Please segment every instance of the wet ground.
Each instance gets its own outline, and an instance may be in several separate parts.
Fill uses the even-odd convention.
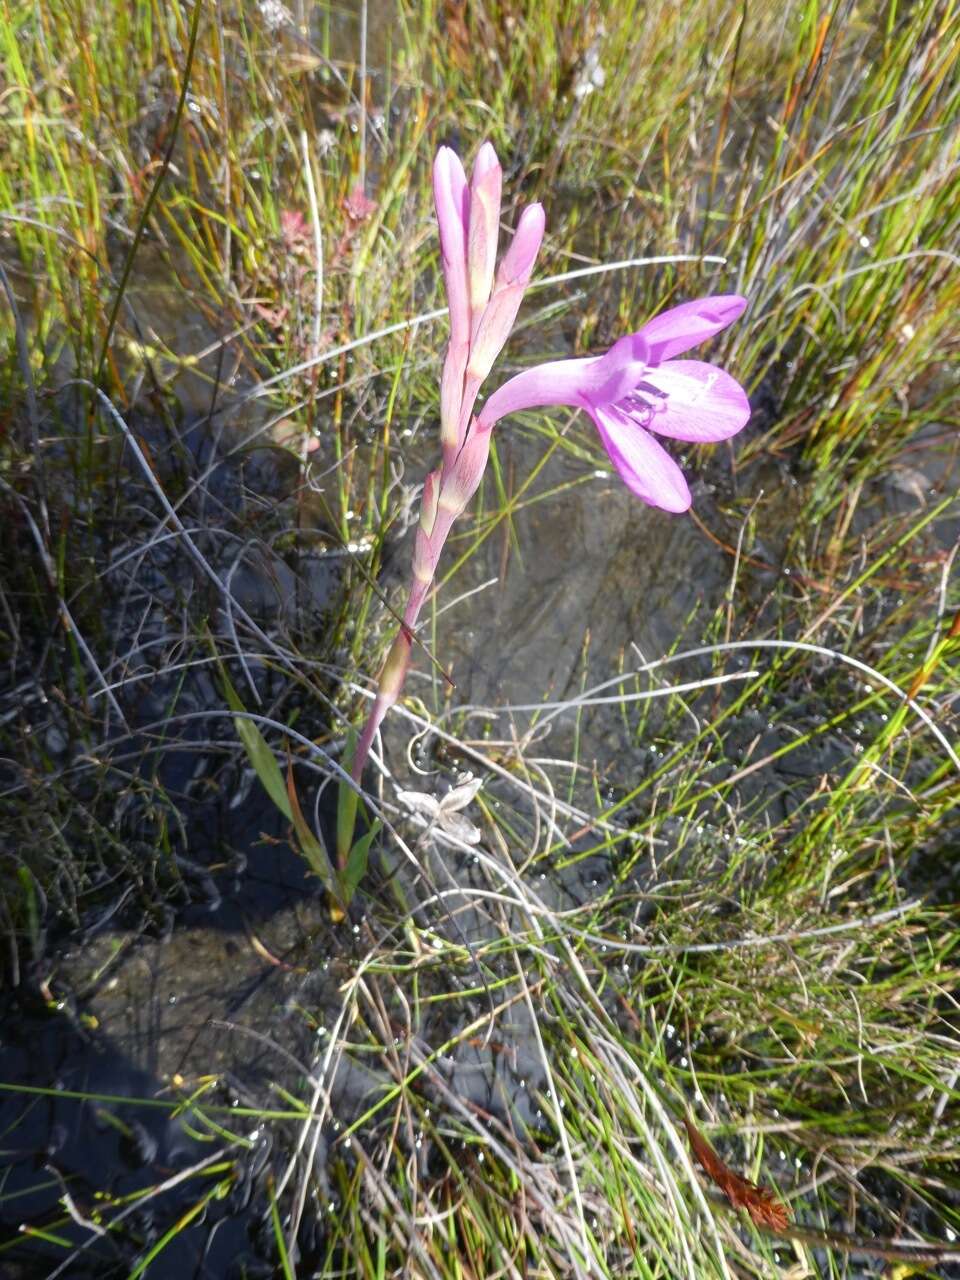
[[[230,1182],[147,1275],[269,1275],[271,1247],[264,1235],[263,1176],[276,1165],[265,1129],[254,1120],[233,1121],[230,1106],[274,1107],[312,1088],[324,1038],[340,1014],[343,990],[365,950],[407,899],[360,903],[354,920],[334,927],[326,902],[285,840],[283,824],[238,756],[216,679],[204,664],[171,673],[155,654],[196,581],[173,547],[154,539],[120,550],[137,568],[126,577],[110,669],[133,682],[120,699],[132,723],[131,756],[173,802],[184,827],[171,848],[163,911],[151,919],[103,896],[73,936],[53,934],[0,1010],[0,1120],[6,1168],[0,1199],[0,1264],[11,1277],[53,1275],[86,1276],[122,1275],[197,1198],[197,1182],[212,1151],[244,1144],[246,1180]],[[661,656],[682,633],[691,637],[725,598],[731,556],[697,525],[648,510],[600,474],[518,513],[515,549],[495,534],[444,593],[454,604],[440,616],[435,645],[457,681],[457,703],[491,706],[568,697],[586,681],[610,676],[631,642],[644,657]],[[277,555],[262,537],[220,562],[216,536],[269,501],[281,509],[297,487],[298,468],[270,451],[231,455],[230,436],[186,426],[179,441],[191,472],[207,477],[191,528],[250,615],[271,634],[317,626],[336,597],[336,573],[314,549],[299,557]],[[509,1017],[509,1047],[464,1041],[440,1067],[453,1092],[519,1128],[538,1125],[539,1066],[523,1009]],[[768,592],[796,505],[797,483],[780,465],[733,479],[721,458],[708,465],[695,489],[698,512],[707,527],[736,485],[780,486],[763,527],[762,560],[750,588],[760,600]],[[388,1078],[374,1060],[344,1058],[325,1080],[332,1106],[324,1144],[337,1142],[337,1124],[360,1113]],[[758,782],[771,806],[850,757],[852,743],[837,737]],[[609,870],[594,860],[560,874],[536,867],[537,887],[565,906],[601,891]],[[622,783],[623,729],[614,713],[591,716],[580,749]],[[167,1183],[107,1237],[88,1224],[102,1190],[118,1197]],[[273,715],[283,718],[283,692],[268,665],[254,662],[251,679]],[[35,730],[70,769],[72,753],[55,720],[35,706]],[[489,918],[452,909],[462,940],[477,944],[491,937]],[[425,1049],[456,1029],[432,1016],[415,1029]],[[574,476],[581,464],[561,460],[542,477],[543,492]],[[533,445],[520,437],[506,446],[521,476]],[[204,1121],[174,1106],[195,1093],[211,1108]],[[549,744],[553,753],[569,746],[571,725],[560,720]],[[777,730],[743,721],[742,746]],[[911,498],[898,486],[875,495],[895,509]],[[470,883],[471,859],[443,861]],[[153,728],[171,714],[187,718],[186,729]],[[387,738],[394,763],[402,756],[396,725]],[[144,841],[159,829],[142,815]],[[408,785],[429,789],[437,783],[414,777]],[[74,1220],[62,1211],[66,1188]],[[645,767],[633,747],[630,767]],[[220,1132],[209,1126],[224,1107]],[[152,455],[164,457],[158,432]],[[179,1171],[200,1170],[178,1183]]]

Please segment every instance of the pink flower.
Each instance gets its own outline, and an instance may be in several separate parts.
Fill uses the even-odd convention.
[[[745,426],[751,410],[743,388],[722,369],[701,361],[672,358],[711,337],[742,315],[747,300],[732,294],[687,302],[652,319],[637,332],[620,338],[603,356],[551,362],[523,371],[503,385],[486,402],[476,425],[486,432],[504,415],[536,406],[565,405],[584,409],[591,416],[612,463],[631,491],[649,504],[677,513],[688,510],[692,500],[681,469],[650,433],[695,443],[719,441],[731,437]]]
[[[495,270],[499,235],[502,171],[493,146],[487,141],[478,152],[469,184],[458,156],[448,147],[440,147],[433,168],[433,187],[440,237],[441,255],[450,315],[450,337],[441,380],[441,437],[446,462],[450,464],[464,442],[476,394],[510,333],[543,237],[545,222],[542,206],[536,203],[525,208],[499,270]]]

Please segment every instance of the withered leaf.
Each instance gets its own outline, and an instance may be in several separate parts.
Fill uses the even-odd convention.
[[[755,1224],[781,1231],[788,1225],[790,1218],[787,1206],[775,1198],[770,1190],[756,1185],[736,1173],[721,1160],[703,1134],[697,1129],[689,1118],[685,1116],[684,1122],[694,1156],[706,1173],[727,1198],[733,1207],[745,1209]]]

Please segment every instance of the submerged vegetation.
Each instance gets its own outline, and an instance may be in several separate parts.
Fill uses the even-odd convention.
[[[960,1264],[957,688],[960,656],[957,357],[960,346],[960,14],[952,2],[766,5],[492,0],[338,5],[0,2],[0,507],[0,926],[2,937],[0,1272],[25,1276],[314,1275],[752,1277],[947,1274]],[[750,307],[708,354],[750,391],[754,418],[736,440],[687,459],[694,515],[654,513],[617,488],[591,424],[565,410],[523,412],[496,427],[484,484],[453,532],[413,648],[411,674],[364,777],[369,865],[348,913],[321,888],[349,777],[350,734],[362,727],[402,603],[419,487],[432,464],[446,328],[429,167],[442,142],[471,157],[488,138],[504,163],[504,226],[515,227],[521,200],[543,202],[548,226],[536,273],[499,368],[500,379],[543,360],[598,354],[662,309],[705,294],[744,294]]]

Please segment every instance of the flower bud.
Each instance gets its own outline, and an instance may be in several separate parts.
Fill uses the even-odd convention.
[[[541,204],[534,203],[523,210],[514,235],[497,273],[495,290],[517,284],[527,285],[544,236],[545,226],[545,213]]]
[[[467,232],[470,196],[465,175],[460,160],[450,148],[440,147],[436,157],[433,173],[434,197],[439,229],[442,261],[449,307],[452,345],[470,342],[470,306],[467,276]]]
[[[468,230],[467,255],[471,322],[475,325],[488,301],[493,286],[499,231],[502,183],[502,170],[491,143],[484,143],[476,159],[471,180]]]
[[[542,205],[534,204],[524,210],[513,239],[496,276],[493,294],[474,332],[467,371],[468,377],[482,382],[486,378],[512,329],[543,237],[545,221]]]
[[[438,505],[438,516],[442,515],[446,524],[461,514],[479,486],[489,455],[491,432],[478,426],[477,420],[473,419],[468,434],[454,461],[442,480]]]

